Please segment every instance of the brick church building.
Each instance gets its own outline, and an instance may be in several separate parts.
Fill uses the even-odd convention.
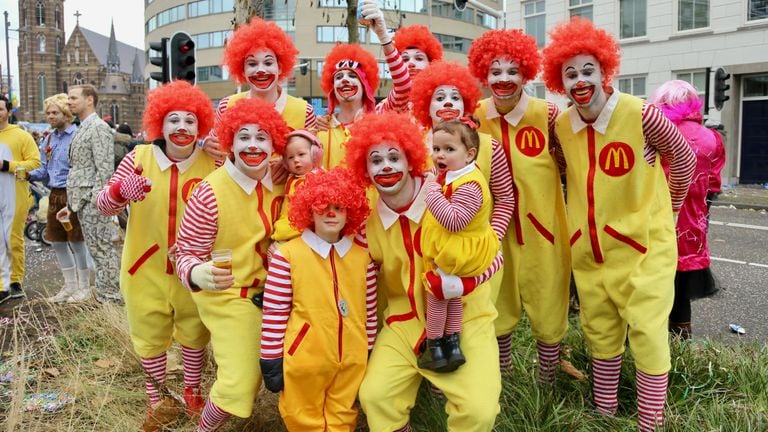
[[[20,94],[20,108],[17,114],[19,120],[40,123],[46,122],[43,106],[44,99],[57,93],[67,92],[69,85],[92,84],[99,90],[99,103],[96,112],[102,117],[111,116],[115,124],[128,123],[135,132],[139,132],[145,101],[145,84],[143,76],[145,55],[142,49],[117,41],[113,24],[109,38],[79,25],[79,10],[76,14],[78,22],[65,43],[64,0],[19,0],[19,46],[18,50]]]

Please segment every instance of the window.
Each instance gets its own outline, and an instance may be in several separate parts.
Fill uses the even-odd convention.
[[[379,61],[378,63],[379,75],[380,80],[391,80],[391,74],[387,66],[385,61]]]
[[[525,25],[525,33],[535,37],[539,47],[543,47],[545,43],[545,36],[546,26],[545,4],[545,0],[537,0],[523,3],[523,10]]]
[[[54,23],[56,28],[59,29],[63,28],[61,24],[61,15],[60,6],[57,4],[55,8],[54,19]]]
[[[61,55],[61,38],[57,36],[55,42],[55,51],[56,55]]]
[[[347,4],[346,0],[319,0],[319,7],[331,7],[346,8]]]
[[[119,115],[120,114],[119,105],[114,101],[113,100],[110,106],[110,114],[112,118],[112,120],[115,125],[119,125],[120,124],[120,120]]]
[[[748,76],[743,78],[744,97],[763,97],[768,96],[768,75],[757,75],[755,76]]]
[[[625,93],[644,98],[646,95],[646,77],[629,77],[627,78],[619,78],[618,85],[619,91]]]
[[[73,81],[73,85],[81,85],[85,84],[85,80],[81,73],[79,72],[77,72]]]
[[[646,0],[619,0],[619,8],[621,32],[621,39],[631,38],[645,36],[646,18],[648,14],[646,10]]]
[[[426,13],[426,4],[425,0],[384,0],[382,7],[383,10],[390,10],[403,12],[422,13]],[[343,0],[341,0],[345,3],[347,3]]]
[[[42,0],[38,0],[36,4],[36,21],[38,26],[44,26],[45,24],[45,8],[44,4]]]
[[[491,29],[496,29],[498,25],[498,18],[492,15],[482,12],[478,12],[478,24]]]
[[[678,31],[690,30],[709,27],[709,0],[678,0]]]
[[[26,52],[27,50],[27,36],[26,34],[22,34],[20,38],[19,47],[19,51],[22,52]]]
[[[28,25],[27,16],[27,11],[26,7],[22,7],[20,11],[20,19],[21,27],[25,27]]]
[[[224,46],[224,42],[229,35],[229,31],[216,31],[218,32],[203,33],[192,35],[192,38],[195,43],[195,47],[198,49],[205,49],[209,48],[222,47]]]
[[[221,66],[204,66],[197,68],[197,81],[200,82],[223,81],[229,80],[229,74],[226,68],[222,68]]]
[[[463,11],[459,11],[455,9],[452,2],[450,3],[438,1],[432,1],[432,15],[435,16],[458,20],[473,23],[475,22],[475,10],[469,7],[468,7]]]
[[[38,111],[44,111],[43,102],[47,98],[46,83],[46,79],[44,74],[40,74],[38,77]]]
[[[185,19],[185,5],[181,5],[163,11],[152,17],[145,23],[145,33],[149,33],[159,27]]]
[[[317,26],[317,42],[327,42],[331,43],[340,42],[348,43],[348,31],[346,27],[340,26]],[[362,41],[366,40],[366,28],[362,27],[358,27],[358,32],[359,40]]]
[[[591,22],[593,19],[593,9],[592,0],[569,0],[569,9],[570,17],[579,16],[590,20]]]
[[[768,0],[748,0],[748,13],[747,20],[749,21],[765,19],[768,19]]]
[[[194,17],[222,13],[232,13],[234,9],[234,0],[202,0],[189,3],[188,5],[188,17]]]
[[[38,33],[37,38],[38,52],[41,53],[45,53],[46,49],[46,39],[44,35]]]
[[[468,53],[472,40],[456,36],[433,33],[433,34],[441,43],[444,49],[450,51],[464,53]]]
[[[700,99],[703,103],[705,98],[706,80],[706,71],[694,71],[680,72],[676,73],[676,79],[688,82],[690,84],[696,89]]]

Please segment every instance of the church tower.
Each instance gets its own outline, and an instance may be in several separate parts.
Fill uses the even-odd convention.
[[[19,120],[41,123],[46,122],[43,105],[45,98],[64,91],[62,79],[60,74],[61,58],[65,44],[64,15],[64,0],[18,0],[19,12],[19,44],[18,49],[20,102]]]

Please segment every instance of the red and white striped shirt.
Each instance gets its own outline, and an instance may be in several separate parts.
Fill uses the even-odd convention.
[[[393,86],[386,99],[377,104],[375,111],[378,113],[389,111],[406,112],[408,108],[409,94],[411,89],[412,83],[408,69],[402,60],[401,55],[395,47],[393,52],[386,56],[386,60],[393,82]]]
[[[491,169],[489,185],[490,190],[493,200],[493,206],[491,218],[491,226],[499,239],[504,238],[515,209],[515,202],[512,176],[507,163],[503,148],[497,140],[492,139],[492,152]]]
[[[193,267],[208,260],[218,232],[218,208],[212,187],[206,181],[202,181],[196,188],[188,202],[180,226],[177,241],[178,246],[176,260],[177,272],[184,286],[191,290],[190,274]]]

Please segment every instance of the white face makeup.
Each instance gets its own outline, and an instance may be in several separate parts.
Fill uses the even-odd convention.
[[[333,76],[334,92],[336,97],[339,102],[345,102],[358,101],[362,100],[363,92],[363,88],[360,80],[358,76],[354,71],[347,69],[343,69],[335,72]]]
[[[235,134],[233,142],[232,151],[234,158],[234,164],[236,168],[253,179],[260,180],[267,171],[270,157],[273,151],[273,144],[271,136],[257,124],[246,124],[241,126]]]
[[[592,55],[581,54],[573,57],[564,62],[562,66],[562,75],[563,85],[567,96],[575,104],[577,108],[584,108],[589,109],[601,104],[605,100],[605,96],[602,86],[603,75],[599,61]]]
[[[401,53],[401,57],[407,68],[408,68],[411,79],[413,79],[418,73],[426,68],[429,64],[429,59],[424,51],[416,48],[408,48]]]
[[[367,171],[370,178],[375,186],[381,193],[390,195],[395,194],[401,190],[405,184],[410,167],[405,154],[402,150],[400,146],[396,144],[383,143],[371,147],[369,151],[367,162]]]
[[[277,86],[280,69],[275,53],[271,50],[267,49],[260,49],[247,56],[244,63],[244,75],[254,90],[261,92],[266,92],[273,89]]]
[[[179,149],[186,149],[195,143],[198,132],[198,120],[195,114],[191,112],[178,110],[169,112],[165,117],[163,121],[163,136],[167,145]]]
[[[313,212],[314,231],[321,238],[330,243],[336,243],[341,237],[341,232],[346,225],[347,217],[347,209],[338,205],[331,204],[321,212]]]
[[[434,126],[444,121],[455,119],[464,115],[464,101],[457,87],[450,85],[441,85],[436,88],[432,96],[429,108],[429,112]]]
[[[508,57],[500,57],[492,61],[489,67],[487,78],[488,86],[494,98],[500,100],[519,98],[522,91],[523,82],[523,78],[519,68],[519,64]]]

